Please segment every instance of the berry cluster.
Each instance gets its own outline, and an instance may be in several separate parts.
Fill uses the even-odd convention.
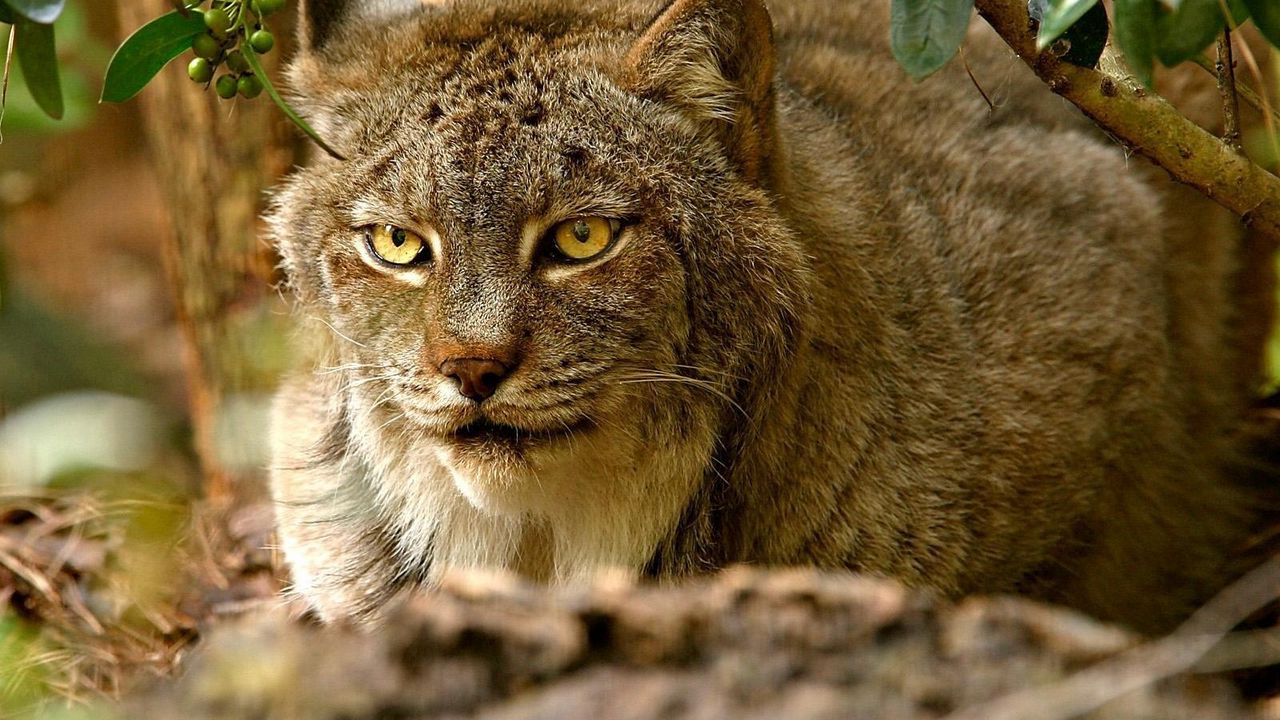
[[[225,65],[227,71],[212,84],[216,93],[222,99],[230,99],[238,95],[249,100],[256,97],[265,89],[262,81],[252,70],[241,45],[246,42],[250,53],[265,54],[275,46],[275,39],[272,33],[263,26],[263,19],[282,8],[286,0],[213,0],[211,8],[202,12],[202,16],[207,32],[197,35],[192,42],[192,50],[196,56],[188,65],[188,75],[194,82],[208,86],[219,66]]]

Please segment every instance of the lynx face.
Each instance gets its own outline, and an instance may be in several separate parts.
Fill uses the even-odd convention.
[[[335,342],[328,370],[341,376],[353,443],[371,457],[399,456],[411,464],[440,463],[464,497],[481,510],[513,515],[551,511],[638,466],[655,445],[694,443],[699,475],[713,444],[714,424],[735,413],[736,382],[779,343],[747,328],[735,333],[735,315],[756,304],[775,317],[789,308],[788,292],[772,292],[760,279],[787,278],[803,263],[787,249],[786,230],[722,133],[741,101],[725,80],[707,79],[702,96],[665,93],[658,79],[674,49],[635,49],[644,24],[616,13],[589,23],[540,17],[539,29],[458,3],[459,7],[409,9],[392,24],[349,16],[341,36],[332,37],[297,64],[292,74],[323,131],[346,153],[346,161],[321,163],[296,175],[280,197],[274,222],[288,273],[307,313],[329,327]],[[658,488],[677,508],[688,488]]]

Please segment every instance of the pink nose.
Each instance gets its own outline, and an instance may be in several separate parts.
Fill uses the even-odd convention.
[[[439,369],[442,374],[455,380],[462,395],[472,400],[481,401],[493,395],[510,370],[508,366],[494,359],[476,358],[457,358],[446,360],[440,364]]]

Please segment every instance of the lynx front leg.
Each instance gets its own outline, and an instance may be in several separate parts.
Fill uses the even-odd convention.
[[[326,622],[342,618],[371,620],[388,599],[414,578],[397,563],[393,539],[380,522],[365,465],[354,456],[346,441],[346,420],[333,394],[326,393],[322,382],[302,380],[287,384],[277,398],[272,425],[273,463],[271,481],[280,544],[293,578],[291,592],[303,598]]]

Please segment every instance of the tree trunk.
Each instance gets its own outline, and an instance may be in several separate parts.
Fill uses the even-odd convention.
[[[182,329],[194,447],[202,466],[205,496],[213,503],[225,504],[235,496],[242,477],[222,460],[219,443],[220,412],[227,397],[243,387],[244,372],[251,351],[232,327],[233,310],[259,300],[269,290],[274,259],[258,239],[258,219],[262,210],[263,187],[292,162],[293,150],[289,132],[279,121],[280,115],[265,95],[253,101],[226,101],[192,83],[185,75],[188,53],[167,67],[139,96],[155,169],[165,194],[174,233],[164,242],[166,267]],[[125,35],[174,7],[168,0],[119,0],[118,15]],[[281,50],[264,59],[270,69]],[[287,34],[281,26],[276,33],[282,40]]]

